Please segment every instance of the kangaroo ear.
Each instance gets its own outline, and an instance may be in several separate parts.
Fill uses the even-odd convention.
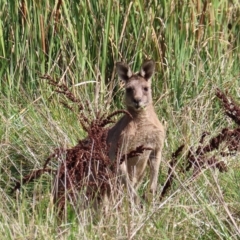
[[[122,80],[126,81],[125,82],[129,80],[129,79],[133,74],[129,66],[125,63],[121,62],[117,62],[116,64],[116,68],[118,75],[121,79]]]
[[[147,80],[151,79],[152,75],[154,74],[155,68],[155,62],[152,60],[146,60],[142,65],[139,73],[140,75],[141,76]]]

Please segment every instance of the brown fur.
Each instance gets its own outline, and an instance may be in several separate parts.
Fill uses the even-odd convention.
[[[151,59],[143,63],[139,72],[140,73],[133,74],[130,68],[127,64],[121,62],[116,64],[117,71],[120,78],[125,81],[125,101],[127,110],[132,116],[132,118],[127,114],[120,119],[110,130],[107,138],[107,142],[110,146],[109,157],[113,160],[120,159],[121,156],[130,152],[142,145],[145,147],[151,148],[153,150],[145,150],[144,153],[139,156],[127,159],[120,165],[120,172],[124,184],[127,185],[136,198],[136,191],[140,185],[145,173],[146,167],[149,163],[150,169],[150,192],[154,194],[156,192],[159,169],[163,145],[164,143],[165,133],[163,125],[159,121],[152,104],[151,83],[151,78],[154,72],[155,64]]]

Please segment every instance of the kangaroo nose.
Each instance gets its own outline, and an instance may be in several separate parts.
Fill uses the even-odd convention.
[[[135,98],[133,101],[136,108],[139,108],[141,104],[141,99],[139,98]]]
[[[139,98],[137,98],[132,101],[137,104],[140,103],[141,99]]]

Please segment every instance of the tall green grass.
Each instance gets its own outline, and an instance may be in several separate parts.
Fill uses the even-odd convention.
[[[21,192],[10,194],[15,180],[41,166],[48,155],[58,146],[73,147],[84,134],[76,116],[61,105],[62,96],[56,94],[41,76],[47,74],[61,82],[65,82],[78,97],[89,103],[92,109],[98,109],[107,113],[117,108],[123,108],[122,89],[115,75],[115,62],[121,60],[128,62],[136,71],[145,58],[152,58],[157,62],[156,73],[153,80],[153,91],[155,106],[160,119],[167,124],[167,138],[164,151],[164,161],[162,165],[162,173],[159,179],[162,184],[171,154],[182,142],[188,147],[197,145],[203,131],[209,131],[213,135],[226,126],[232,125],[224,116],[214,94],[215,87],[220,87],[239,99],[239,83],[240,5],[238,1],[219,0],[207,1],[124,1],[105,0],[61,1],[1,0],[0,5],[0,132],[1,139],[0,164],[0,211],[0,239],[79,239],[124,239],[238,239],[240,226],[239,215],[239,167],[238,156],[225,159],[229,166],[229,171],[223,175],[207,169],[195,182],[189,183],[182,175],[178,177],[170,195],[156,206],[139,208],[129,217],[129,211],[119,213],[117,209],[112,210],[112,217],[102,218],[94,225],[94,220],[88,210],[72,215],[71,221],[66,220],[59,223],[54,211],[51,195],[51,186],[52,177],[46,174],[38,181],[31,185],[26,185]]]

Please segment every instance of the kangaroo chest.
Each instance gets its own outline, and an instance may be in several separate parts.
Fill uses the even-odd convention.
[[[133,151],[135,151],[137,147],[141,146],[150,148],[153,150],[145,150],[144,152],[137,156],[129,158],[130,157],[126,157],[125,162],[129,176],[134,185],[140,180],[143,175],[149,158],[152,153],[153,155],[156,149],[157,135],[158,129],[152,124],[148,122],[140,123],[131,122],[123,131],[120,136],[120,146],[119,144],[121,154],[128,154]]]
[[[120,136],[120,148],[121,146],[124,153],[124,154],[129,153],[129,152],[134,150],[141,145],[145,147],[149,147],[153,149],[155,149],[158,136],[158,129],[150,122],[138,122],[140,123],[130,122],[122,132]]]

